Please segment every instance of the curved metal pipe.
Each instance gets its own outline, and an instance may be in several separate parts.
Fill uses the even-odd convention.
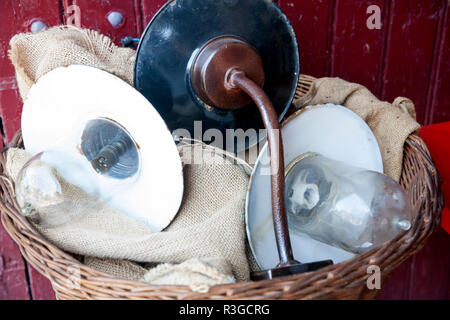
[[[278,120],[278,116],[269,98],[261,88],[253,81],[246,76],[246,73],[236,68],[229,71],[226,81],[228,86],[239,88],[252,98],[261,113],[262,119],[267,132],[267,139],[269,147],[271,172],[272,206],[272,215],[276,241],[280,260],[278,267],[288,266],[300,263],[294,260],[292,251],[286,214],[285,199],[284,155],[283,148],[282,137]]]

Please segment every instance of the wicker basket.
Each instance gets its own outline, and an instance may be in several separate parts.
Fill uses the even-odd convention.
[[[20,213],[15,198],[13,184],[10,178],[4,174],[5,158],[5,149],[0,156],[0,206],[2,223],[9,234],[18,245],[24,257],[30,264],[51,281],[58,299],[345,299],[374,298],[379,290],[368,290],[366,284],[368,276],[367,269],[368,265],[378,265],[381,269],[382,283],[393,270],[410,256],[422,248],[427,239],[439,223],[442,200],[439,190],[439,177],[426,146],[418,136],[412,135],[406,140],[401,183],[408,192],[414,209],[414,221],[410,231],[364,254],[338,264],[313,272],[271,280],[256,282],[243,282],[212,287],[207,293],[194,292],[184,286],[155,286],[141,282],[121,280],[96,271],[83,265],[73,256],[59,249],[44,239]],[[307,92],[314,77],[302,76],[299,82],[297,97]],[[21,136],[20,131],[9,145],[12,147],[22,146]],[[75,276],[77,281],[71,281]]]

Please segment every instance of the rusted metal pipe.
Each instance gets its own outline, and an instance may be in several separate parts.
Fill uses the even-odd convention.
[[[253,280],[271,279],[276,277],[311,271],[332,264],[331,260],[302,264],[294,259],[290,239],[285,206],[284,188],[285,184],[284,173],[284,158],[282,138],[277,113],[271,101],[262,88],[265,81],[265,76],[263,62],[257,51],[250,45],[242,39],[235,36],[221,36],[207,42],[200,50],[190,71],[192,85],[197,95],[209,108],[213,107],[224,110],[234,110],[246,106],[251,99],[257,105],[267,132],[267,139],[269,147],[271,172],[272,210],[272,216],[277,247],[280,261],[276,268],[251,273]]]
[[[290,239],[286,213],[284,191],[285,187],[284,170],[284,156],[282,138],[277,114],[270,100],[263,90],[254,82],[246,76],[245,72],[237,68],[233,68],[228,74],[226,81],[228,86],[238,88],[245,92],[254,101],[258,108],[262,117],[267,133],[267,139],[269,147],[271,174],[272,204],[272,215],[276,240],[280,262],[277,267],[282,267],[300,263],[294,260],[292,250]]]

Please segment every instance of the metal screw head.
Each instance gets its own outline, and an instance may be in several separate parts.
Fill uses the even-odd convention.
[[[121,13],[119,12],[113,11],[108,14],[107,18],[111,25],[115,27],[120,25],[122,23],[123,19],[123,17]]]
[[[47,28],[46,24],[39,20],[37,20],[32,23],[30,27],[30,31],[33,33],[37,33]]]

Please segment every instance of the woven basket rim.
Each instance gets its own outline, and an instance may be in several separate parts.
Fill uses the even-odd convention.
[[[267,299],[278,298],[301,299],[340,297],[374,297],[375,293],[367,290],[365,284],[369,275],[366,271],[369,265],[379,265],[383,273],[382,278],[386,279],[389,273],[410,256],[422,248],[426,240],[439,224],[442,199],[439,188],[439,177],[425,143],[415,134],[411,135],[405,143],[405,152],[401,183],[403,187],[411,187],[409,193],[414,203],[414,221],[410,230],[392,240],[356,257],[313,272],[257,282],[241,282],[215,286],[205,293],[195,292],[186,286],[152,285],[144,282],[119,279],[87,267],[70,254],[65,252],[52,244],[33,228],[26,218],[21,215],[15,197],[13,182],[4,172],[7,148],[20,146],[22,142],[20,129],[12,141],[0,154],[0,207],[2,223],[9,234],[18,245],[22,254],[29,263],[52,282],[58,298],[63,299],[90,299],[94,298],[107,299],[141,299],[145,298],[164,299]],[[316,78],[302,75],[299,82],[297,97],[306,93]],[[74,268],[79,272],[79,283],[75,286],[67,281]]]

